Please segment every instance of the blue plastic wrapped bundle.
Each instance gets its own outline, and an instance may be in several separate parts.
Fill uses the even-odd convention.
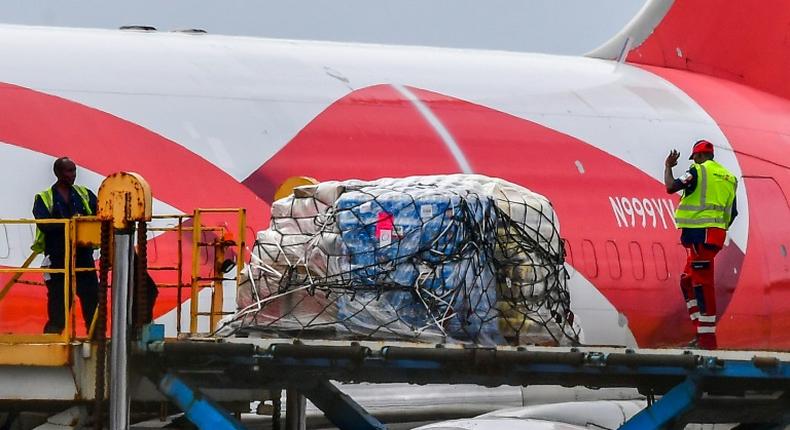
[[[337,201],[338,224],[342,239],[350,255],[350,281],[360,289],[352,300],[341,298],[338,303],[338,315],[342,328],[353,332],[375,327],[380,331],[410,332],[415,336],[448,336],[458,340],[480,341],[481,334],[490,343],[499,338],[496,317],[496,288],[491,259],[475,247],[462,252],[472,239],[486,239],[493,244],[495,229],[480,229],[486,216],[493,217],[493,206],[490,198],[432,188],[397,191],[371,189],[344,193]],[[383,291],[364,291],[365,286],[379,286]]]
[[[497,296],[493,266],[484,255],[474,250],[461,258],[440,264],[430,269],[424,265],[414,288],[362,289],[338,298],[338,330],[347,333],[367,333],[375,337],[408,337],[431,340],[471,342],[483,345],[503,344],[504,340],[499,332],[496,304]],[[404,263],[395,270],[417,271],[413,264]]]
[[[395,283],[401,285],[414,285],[411,277],[394,279],[386,276],[392,273],[392,264],[399,264],[408,259],[418,259],[428,262],[437,263],[458,252],[470,237],[469,225],[481,223],[486,215],[492,216],[492,203],[490,199],[472,194],[463,197],[457,193],[433,189],[427,190],[377,193],[376,189],[348,192],[340,196],[336,204],[339,230],[351,256],[351,271],[359,282],[371,284],[382,283]]]
[[[426,279],[420,290],[423,301],[434,300],[438,302],[432,307],[440,318],[437,323],[443,325],[448,336],[456,340],[474,342],[480,344],[500,344],[504,342],[499,332],[496,307],[497,295],[493,264],[486,255],[474,250],[463,255],[462,259],[447,262],[439,266],[434,275]]]

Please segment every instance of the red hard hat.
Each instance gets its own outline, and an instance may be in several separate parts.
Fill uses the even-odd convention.
[[[693,147],[692,152],[689,158],[691,160],[694,154],[701,153],[713,153],[714,149],[713,144],[708,141],[703,139],[696,142]]]

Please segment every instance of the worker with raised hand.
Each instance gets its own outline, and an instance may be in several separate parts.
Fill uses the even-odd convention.
[[[66,156],[55,160],[53,167],[57,182],[49,188],[36,194],[34,201],[33,214],[36,219],[65,219],[83,215],[95,215],[97,208],[97,196],[87,188],[74,183],[76,179],[76,164]],[[51,268],[61,269],[65,267],[65,241],[63,224],[39,224],[35,241],[31,248],[37,252],[43,252]],[[64,303],[64,275],[60,273],[44,274],[48,295],[48,320],[44,328],[44,333],[61,333],[65,326]],[[76,291],[81,303],[83,318],[87,329],[90,327],[97,304],[98,279],[95,271],[76,272]],[[93,268],[95,265],[92,247],[77,247],[75,253],[76,268]]]
[[[680,284],[690,317],[696,329],[696,338],[689,346],[707,349],[716,349],[716,302],[714,284],[714,258],[724,245],[727,231],[737,215],[736,195],[737,179],[730,171],[714,160],[714,146],[706,140],[699,140],[694,144],[690,158],[694,162],[687,172],[679,178],[675,178],[672,171],[681,154],[673,149],[665,160],[664,182],[668,193],[683,192],[680,203],[675,213],[675,224],[681,231],[681,242],[687,251],[687,263],[680,279]]]

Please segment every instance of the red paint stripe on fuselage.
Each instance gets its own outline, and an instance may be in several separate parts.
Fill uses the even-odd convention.
[[[242,206],[248,208],[250,225],[261,226],[268,215],[268,206],[224,171],[182,146],[138,125],[112,115],[78,103],[18,86],[0,83],[0,141],[57,157],[67,155],[80,166],[104,175],[120,171],[133,171],[142,175],[150,185],[156,198],[186,212],[199,207],[229,207]]]
[[[243,182],[261,198],[270,201],[277,186],[290,176],[311,176],[319,180],[362,179],[373,179],[387,176],[396,177],[421,174],[458,173],[459,168],[435,132],[418,113],[414,106],[390,85],[377,85],[355,91],[333,103],[308,124],[284,147]]]

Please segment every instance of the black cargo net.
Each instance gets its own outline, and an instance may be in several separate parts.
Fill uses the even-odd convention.
[[[486,345],[501,344],[577,344],[578,332],[571,312],[562,244],[551,204],[544,198],[512,183],[476,175],[453,175],[372,181],[333,182],[297,189],[294,195],[273,203],[271,228],[259,233],[243,283],[237,294],[238,312],[222,326],[221,334],[256,331],[266,336],[343,339],[392,339],[432,342],[460,342]]]

